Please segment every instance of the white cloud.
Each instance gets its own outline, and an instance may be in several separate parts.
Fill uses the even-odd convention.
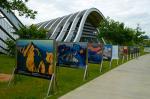
[[[113,19],[123,22],[128,26],[135,28],[138,23],[139,23],[143,30],[146,31],[147,34],[150,35],[150,27],[149,29],[150,23],[150,10],[149,12],[150,6],[150,0],[111,0],[30,0],[27,4],[31,9],[36,10],[38,11],[38,15],[37,15],[35,20],[28,19],[22,18],[24,17],[19,17],[23,23],[28,24],[26,25],[38,23],[44,21],[59,17],[69,14],[86,9],[93,7],[95,7],[99,9],[103,14],[106,18],[108,16]]]

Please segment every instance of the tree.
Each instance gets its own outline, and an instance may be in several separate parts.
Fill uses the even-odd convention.
[[[15,56],[15,51],[16,47],[15,49],[16,45],[16,44],[13,40],[9,39],[6,39],[7,46],[8,54],[8,55],[13,56]]]
[[[44,29],[43,28],[39,29],[34,25],[32,25],[28,27],[27,26],[23,27],[25,26],[21,27],[20,26],[20,30],[18,30],[14,33],[20,36],[19,37],[22,39],[45,39],[46,38],[46,34],[48,31]]]
[[[28,27],[27,26],[23,27],[25,26],[21,27],[20,26],[20,30],[17,30],[14,34],[20,35],[19,36],[19,38],[22,39],[45,39],[46,38],[46,34],[48,31],[44,29],[40,28],[42,29],[38,29],[35,25],[32,25]],[[15,54],[16,47],[15,43],[16,45],[15,41],[8,39],[7,38],[6,42],[8,46],[7,45],[8,53],[10,56],[14,56]]]
[[[136,26],[135,33],[134,40],[136,44],[140,42],[141,43],[142,43],[144,39],[144,35],[142,35],[146,33],[144,32],[143,32],[139,24],[137,24],[137,28]]]
[[[143,34],[146,32],[143,32],[140,30],[139,29],[137,30],[127,27],[125,27],[124,23],[119,22],[109,18],[107,18],[101,22],[99,26],[99,30],[100,32],[98,36],[99,38],[103,38],[102,37],[108,42],[113,44],[126,45],[132,45],[137,44],[141,42],[142,42]]]
[[[5,9],[9,12],[13,10],[14,10],[18,11],[20,16],[30,17],[30,18],[34,19],[36,14],[37,14],[37,11],[34,11],[28,8],[25,3],[29,2],[27,1],[29,0],[0,0],[0,7],[1,7]]]

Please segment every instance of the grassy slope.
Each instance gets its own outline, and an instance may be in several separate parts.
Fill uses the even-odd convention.
[[[43,97],[47,95],[46,94],[49,82],[48,80],[36,78],[25,76],[20,75],[16,75],[15,78],[15,83],[14,81],[8,89],[7,84],[8,83],[0,83],[0,98],[3,99],[40,99],[45,98]],[[57,76],[57,80],[58,90],[56,94],[49,98],[52,99],[56,99],[61,96],[70,91],[78,87],[95,78],[110,70],[109,68],[109,64],[108,62],[104,62],[103,72],[101,73],[99,73],[99,65],[97,64],[89,64],[89,75],[87,80],[85,81],[83,81],[83,77],[84,71],[83,69],[77,69],[61,67],[58,69]],[[13,69],[15,63],[15,59],[8,56],[2,55],[0,55],[0,72],[5,73],[11,73]],[[117,67],[116,62],[117,61],[113,61],[112,64],[112,69],[116,67]],[[118,62],[121,63],[121,60]]]

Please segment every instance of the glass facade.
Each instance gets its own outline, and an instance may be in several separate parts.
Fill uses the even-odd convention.
[[[0,13],[0,53],[8,54],[7,53],[7,47],[6,40],[9,39],[13,40],[18,38],[18,35],[14,34],[15,30],[8,20],[5,18],[6,17],[1,14],[3,13]]]

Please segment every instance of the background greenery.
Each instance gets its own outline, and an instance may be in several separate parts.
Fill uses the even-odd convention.
[[[142,29],[138,23],[137,26],[135,29],[128,27],[127,28],[123,22],[116,21],[112,19],[109,18],[109,17],[107,18],[100,23],[99,28],[99,32],[100,30],[98,37],[99,39],[103,38],[107,41],[106,42],[111,44],[126,45],[130,46],[133,45],[143,45],[143,40],[148,38],[148,36],[144,35],[145,33],[146,32],[142,31]]]
[[[20,27],[20,30],[15,30],[17,31],[13,33],[16,34],[19,36],[19,39],[45,39],[46,38],[46,34],[48,31],[47,30],[42,28],[38,29],[37,26],[33,25],[29,26],[26,26]],[[4,42],[6,42],[8,46],[7,45],[8,55],[9,55],[14,57],[15,55],[16,45],[16,41],[10,39],[6,39],[6,41]]]
[[[46,96],[46,92],[48,88],[49,81],[44,79],[35,78],[26,76],[18,75],[15,76],[15,80],[8,89],[7,84],[9,83],[0,83],[0,98],[3,99],[40,99],[45,97]],[[132,28],[125,27],[124,23],[122,23],[115,21],[111,19],[106,19],[101,23],[99,28],[101,32],[99,34],[98,38],[100,39],[103,37],[107,42],[112,44],[129,45],[136,45],[134,44],[142,45],[142,42],[144,38],[143,34],[145,33],[140,29],[138,25],[136,29],[130,29]],[[99,73],[99,65],[97,64],[89,64],[89,75],[87,80],[83,82],[83,78],[84,70],[82,69],[76,69],[70,68],[60,67],[57,72],[58,89],[56,93],[51,97],[51,99],[55,99],[76,88],[97,77],[101,75],[110,70],[108,62],[104,62],[104,67],[102,73]],[[0,6],[8,10],[9,11],[13,10],[17,10],[18,11],[20,16],[22,16],[29,17],[34,19],[37,12],[30,9],[26,6],[26,2],[28,2],[28,0],[0,0]],[[22,27],[21,28],[21,29],[15,32],[21,37],[19,38],[27,39],[34,38],[36,39],[41,38],[45,38],[46,36],[46,30],[40,30],[40,33],[36,26],[30,25],[32,26],[26,27],[28,26]],[[0,73],[11,73],[15,65],[15,59],[12,57],[0,54]],[[14,48],[12,48],[12,44],[14,44],[10,41],[6,42],[10,44],[8,44],[9,53],[14,52]],[[116,67],[117,67],[116,62],[117,61],[113,61],[112,65],[112,69]],[[118,62],[121,63],[121,60]]]
[[[8,11],[13,11],[14,10],[18,11],[19,15],[22,16],[28,17],[32,19],[34,19],[37,13],[37,11],[33,11],[33,10],[28,8],[26,5],[26,3],[30,0],[0,0],[0,7],[4,8]]]

